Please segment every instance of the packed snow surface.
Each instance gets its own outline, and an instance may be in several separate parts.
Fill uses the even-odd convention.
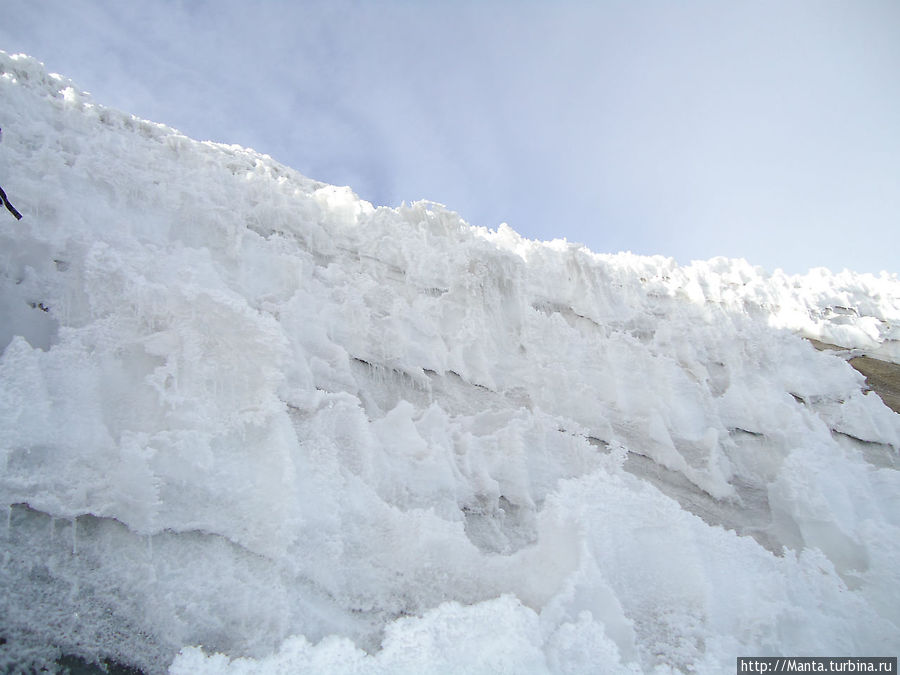
[[[896,277],[817,271],[793,277],[724,258],[680,267],[668,258],[595,254],[574,243],[526,241],[505,225],[495,231],[471,226],[441,205],[426,202],[376,209],[347,189],[318,183],[248,149],[191,140],[170,128],[103,107],[31,58],[0,53],[0,183],[25,218],[0,217],[0,499],[7,512],[0,529],[0,666],[51,663],[62,654],[130,663],[149,673],[732,672],[737,655],[895,655],[900,649],[900,416],[890,411],[839,354],[814,349],[805,336],[896,362],[900,356],[900,283]]]

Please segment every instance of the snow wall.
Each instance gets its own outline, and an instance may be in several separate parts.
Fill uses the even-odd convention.
[[[794,278],[723,258],[681,267],[666,258],[595,254],[573,243],[526,241],[509,228],[479,229],[436,203],[376,209],[347,189],[318,183],[248,149],[191,140],[171,128],[103,107],[31,58],[0,53],[0,182],[25,218],[0,217],[0,499],[7,513],[0,525],[0,667],[52,665],[61,654],[132,664],[147,673],[732,672],[737,655],[896,655],[900,649],[900,417],[886,407],[842,357],[814,349],[800,334],[894,360],[900,355],[900,282],[895,278],[815,271]]]

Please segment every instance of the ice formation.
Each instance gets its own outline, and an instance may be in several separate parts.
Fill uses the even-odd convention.
[[[345,188],[321,184],[248,149],[190,140],[173,129],[104,107],[31,58],[0,53],[0,182],[26,217],[0,219],[0,498],[7,516],[0,528],[0,666],[53,663],[61,654],[129,663],[149,673],[732,672],[737,655],[895,655],[900,649],[900,422],[839,354],[813,348],[804,336],[894,361],[900,360],[900,283],[896,277],[813,271],[803,276],[771,275],[740,260],[717,259],[680,267],[667,258],[595,254],[574,243],[526,241],[507,226],[485,230],[432,202],[377,209]]]

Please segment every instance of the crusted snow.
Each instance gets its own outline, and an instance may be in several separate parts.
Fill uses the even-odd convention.
[[[471,226],[443,206],[427,202],[377,209],[346,188],[318,183],[248,149],[191,140],[175,130],[102,106],[30,57],[0,54],[0,183],[25,218],[0,218],[0,502],[8,509],[0,565],[0,664],[48,664],[61,653],[129,662],[151,673],[376,672],[731,672],[737,655],[897,654],[900,634],[900,422],[842,357],[813,349],[806,336],[897,362],[900,357],[900,282],[895,275],[769,273],[742,260],[718,259],[681,266],[667,258],[596,254],[573,243],[526,241],[505,224],[495,231]]]

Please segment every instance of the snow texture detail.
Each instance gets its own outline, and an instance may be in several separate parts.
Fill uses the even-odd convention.
[[[132,664],[147,673],[380,672],[731,672],[736,655],[896,654],[900,636],[900,422],[841,355],[816,350],[804,336],[894,363],[900,361],[900,280],[816,269],[803,276],[769,275],[741,260],[716,259],[681,267],[667,258],[597,254],[565,241],[528,242],[504,224],[495,231],[471,226],[443,206],[427,202],[377,209],[346,188],[323,185],[248,149],[194,141],[174,130],[102,106],[30,57],[0,54],[0,180],[25,217],[0,219],[0,496],[7,513],[0,564],[0,666],[52,664],[62,653]]]

